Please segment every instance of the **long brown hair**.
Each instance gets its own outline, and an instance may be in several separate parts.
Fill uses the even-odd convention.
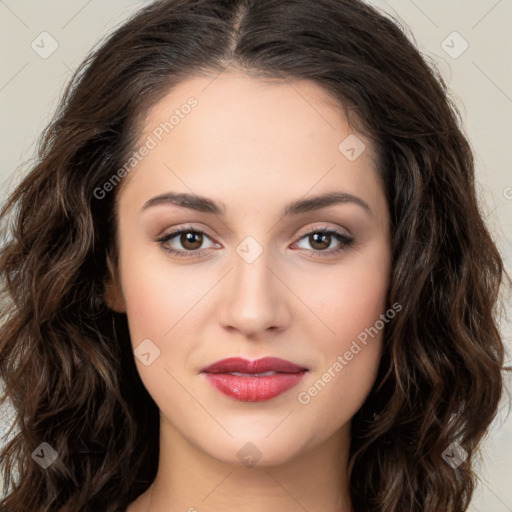
[[[503,344],[497,327],[500,284],[505,274],[502,260],[480,214],[475,189],[474,162],[470,146],[462,131],[460,116],[441,77],[424,59],[394,20],[358,0],[160,0],[140,10],[94,50],[73,75],[56,114],[39,141],[37,160],[1,211],[5,241],[0,257],[4,305],[0,330],[0,376],[6,385],[2,399],[12,401],[17,432],[0,453],[6,496],[0,503],[7,512],[62,511],[121,511],[153,482],[158,464],[159,411],[137,374],[125,315],[114,313],[104,302],[109,250],[114,247],[114,204],[117,188],[100,199],[96,193],[132,154],[144,114],[177,83],[197,73],[218,73],[233,67],[260,77],[313,80],[331,94],[344,110],[352,126],[375,142],[392,221],[393,261],[389,302],[403,305],[400,314],[385,327],[383,358],[374,388],[353,419],[350,458],[350,487],[354,510],[378,512],[457,512],[466,510],[474,489],[473,456],[497,412],[502,390]],[[31,455],[45,441],[59,454],[52,464],[43,470]],[[456,441],[468,454],[467,460],[454,469],[443,458],[443,452]]]

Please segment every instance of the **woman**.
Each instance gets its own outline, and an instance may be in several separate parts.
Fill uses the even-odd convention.
[[[175,511],[288,510],[429,512],[466,510],[474,490],[473,457],[497,410],[502,390],[503,346],[494,312],[505,269],[479,212],[475,191],[473,157],[443,83],[394,23],[359,0],[224,0],[162,0],[148,6],[121,27],[79,68],[41,145],[38,163],[8,200],[1,217],[11,227],[0,261],[9,308],[0,331],[0,372],[20,430],[0,455],[9,491],[1,506],[7,511]]]

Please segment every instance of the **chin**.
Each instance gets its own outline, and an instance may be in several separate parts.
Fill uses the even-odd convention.
[[[203,448],[212,457],[223,463],[236,466],[244,467],[255,467],[275,466],[287,463],[299,454],[301,450],[301,444],[296,440],[290,440],[290,436],[277,436],[273,439],[267,438],[268,432],[262,433],[259,432],[252,436],[246,433],[242,436],[223,443],[216,444],[214,452],[211,445]],[[287,439],[286,443],[283,438]]]

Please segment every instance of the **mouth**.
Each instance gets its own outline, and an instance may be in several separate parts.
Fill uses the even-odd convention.
[[[267,357],[262,359],[251,361],[240,358],[230,358],[219,361],[202,369],[201,372],[214,389],[235,400],[247,402],[257,402],[269,400],[296,386],[309,370],[286,360],[275,358]]]

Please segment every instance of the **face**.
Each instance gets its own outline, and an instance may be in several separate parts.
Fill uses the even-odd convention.
[[[110,299],[114,309],[126,312],[138,370],[144,384],[161,411],[162,427],[213,458],[240,465],[239,449],[250,441],[260,451],[261,463],[278,464],[314,448],[349,428],[350,420],[363,403],[374,382],[382,351],[382,327],[389,283],[391,255],[388,208],[384,192],[376,172],[375,152],[369,140],[353,131],[331,98],[314,82],[264,81],[227,71],[214,80],[200,75],[182,82],[148,112],[138,146],[140,159],[125,179],[117,197],[119,279],[117,296]],[[201,370],[215,362],[235,356],[251,361],[269,356],[286,360],[305,370],[297,374],[282,374],[263,385],[254,384],[259,377],[213,377]],[[170,194],[189,194],[209,199],[207,203],[173,199]],[[236,389],[227,395],[212,385],[214,381]],[[307,202],[329,193],[338,200]]]

